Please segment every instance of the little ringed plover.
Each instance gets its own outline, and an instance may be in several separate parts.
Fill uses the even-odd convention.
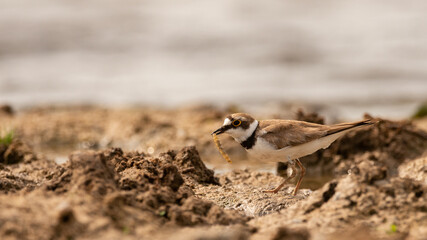
[[[375,120],[369,119],[356,122],[328,125],[323,125],[302,121],[275,119],[258,121],[249,115],[244,113],[235,113],[226,117],[222,126],[212,133],[214,135],[225,133],[231,136],[252,155],[260,161],[269,162],[282,162],[287,159],[291,164],[292,171],[291,175],[282,182],[279,186],[272,190],[268,190],[262,191],[268,193],[276,193],[285,185],[287,181],[295,177],[296,173],[295,162],[302,172],[292,195],[296,195],[302,180],[305,174],[305,169],[301,163],[299,158],[309,155],[320,149],[324,149],[330,146],[331,143],[348,132],[362,127],[374,124]]]

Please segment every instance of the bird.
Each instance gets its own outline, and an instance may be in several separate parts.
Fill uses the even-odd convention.
[[[291,175],[284,179],[280,185],[271,190],[264,190],[263,193],[277,193],[287,182],[295,177],[297,172],[295,164],[300,168],[300,176],[293,191],[293,195],[296,195],[306,171],[299,158],[309,155],[319,150],[328,148],[330,144],[350,131],[377,123],[374,119],[366,119],[361,121],[331,125],[325,125],[295,120],[276,119],[262,120],[257,120],[248,114],[244,113],[234,113],[226,117],[222,126],[211,133],[214,135],[227,134],[234,138],[247,152],[258,160],[264,162],[283,162],[287,160],[290,164],[292,171]]]

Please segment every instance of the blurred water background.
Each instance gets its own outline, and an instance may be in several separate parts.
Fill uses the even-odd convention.
[[[0,0],[0,103],[9,103],[18,108],[44,104],[96,104],[114,106],[150,104],[169,107],[199,103],[258,105],[266,106],[270,102],[296,102],[327,105],[336,110],[342,118],[359,119],[365,111],[378,116],[401,118],[408,117],[427,97],[427,1],[367,0],[352,1],[334,0],[295,0],[291,1],[221,0],[214,1],[196,0],[148,0],[144,1],[80,0]]]

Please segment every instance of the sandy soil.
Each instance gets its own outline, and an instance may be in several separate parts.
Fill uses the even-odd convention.
[[[209,133],[218,126],[227,112],[236,110],[200,106],[173,110],[142,108],[116,110],[91,107],[70,107],[29,109],[21,112],[1,111],[0,126],[14,129],[16,137],[11,145],[0,145],[0,239],[242,239],[341,239],[350,237],[354,239],[424,239],[427,234],[427,157],[427,133],[418,127],[425,119],[414,124],[409,121],[396,122],[383,119],[375,126],[349,134],[335,143],[328,149],[303,160],[310,174],[328,173],[334,176],[318,189],[303,189],[294,197],[290,195],[294,185],[290,184],[277,194],[264,194],[262,190],[273,187],[281,181],[280,177],[251,165],[253,161],[246,161],[246,154],[228,138],[221,138],[226,150],[241,169],[215,172],[207,167],[226,163],[216,151]],[[320,116],[300,113],[295,118],[319,122],[323,121]],[[60,164],[63,154],[68,154],[67,161]]]

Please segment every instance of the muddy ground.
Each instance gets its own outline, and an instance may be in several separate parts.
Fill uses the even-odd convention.
[[[427,144],[426,119],[398,121],[380,119],[377,125],[350,133],[326,149],[301,160],[308,169],[307,177],[315,176],[320,179],[315,187],[305,186],[295,197],[290,194],[294,186],[292,182],[277,194],[264,194],[262,190],[274,187],[282,180],[274,171],[266,171],[229,138],[221,137],[222,143],[234,162],[229,170],[222,166],[227,164],[214,147],[210,133],[220,125],[227,113],[242,110],[235,107],[221,109],[207,106],[199,106],[169,110],[148,108],[110,109],[95,107],[46,107],[15,111],[11,108],[1,107],[0,126],[4,129],[14,129],[13,143],[0,145],[0,239],[347,239],[427,239]],[[306,121],[323,122],[322,116],[300,112],[261,117],[282,117],[286,115]],[[287,174],[287,165],[280,165],[281,175]]]

